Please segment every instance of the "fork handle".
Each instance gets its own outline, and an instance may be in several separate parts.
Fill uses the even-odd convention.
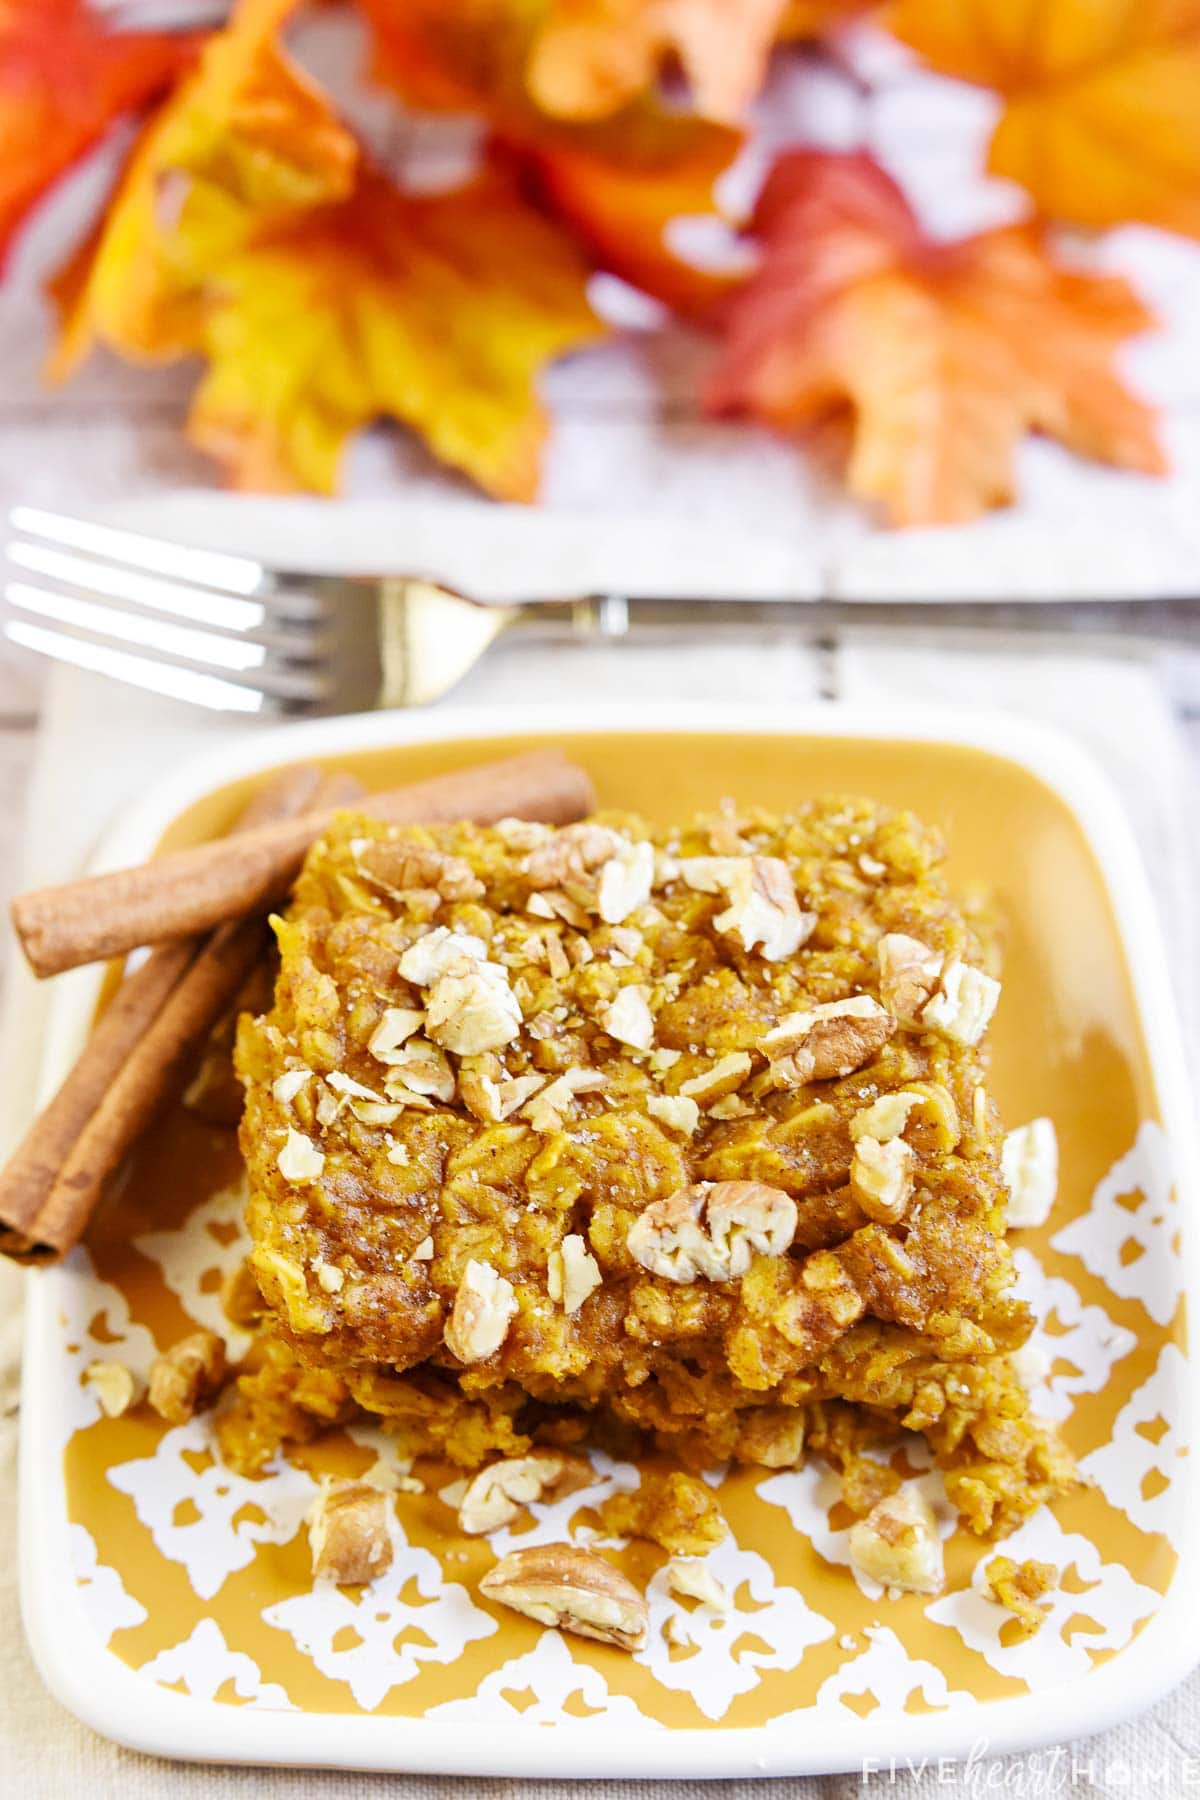
[[[982,630],[1022,634],[1136,638],[1200,645],[1200,596],[1145,600],[953,601],[922,600],[884,601],[824,600],[741,601],[725,598],[692,600],[606,594],[568,602],[532,602],[516,610],[522,626],[568,630],[577,635],[619,638],[634,629],[705,625],[800,625],[816,636],[845,629],[907,629],[974,632]]]

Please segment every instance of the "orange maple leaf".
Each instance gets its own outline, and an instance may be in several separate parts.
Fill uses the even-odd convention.
[[[127,356],[156,361],[201,348],[209,287],[225,256],[262,227],[351,192],[358,156],[357,143],[336,118],[326,97],[288,58],[273,37],[295,0],[241,0],[227,29],[211,38],[193,70],[148,123],[134,147],[103,220],[51,284],[61,318],[60,338],[49,369],[54,378],[68,375],[98,339]]]
[[[1045,214],[1095,227],[1133,219],[1200,236],[1200,0],[1086,0],[897,0],[888,17],[894,31],[938,71],[997,90],[1006,102],[989,149],[988,169],[1023,184]]]
[[[392,417],[417,431],[440,459],[466,473],[494,496],[514,500],[534,499],[548,421],[535,387],[546,362],[605,333],[586,300],[587,263],[562,231],[526,204],[505,177],[492,171],[458,191],[422,196],[407,195],[368,169],[348,199],[310,213],[291,225],[269,230],[225,259],[217,277],[203,344],[210,365],[196,396],[188,426],[191,440],[220,459],[239,488],[333,490],[346,439],[377,418]]]
[[[576,122],[548,117],[529,92],[528,73],[539,27],[552,0],[517,5],[517,0],[358,0],[374,29],[373,74],[411,104],[425,109],[478,112],[488,121],[497,144],[528,176],[533,192],[568,222],[600,264],[679,311],[699,311],[727,288],[728,282],[685,263],[668,245],[667,230],[674,217],[716,212],[713,185],[740,148],[741,135],[724,125],[662,108],[651,98],[633,101],[608,119]]]
[[[26,215],[39,198],[126,113],[141,108],[165,88],[188,63],[197,40],[185,35],[111,31],[82,0],[0,0],[0,265]]]
[[[1051,259],[1042,234],[1032,227],[999,228],[948,245],[929,242],[895,182],[866,155],[799,151],[780,158],[764,185],[751,226],[763,246],[762,264],[731,304],[727,349],[706,396],[713,411],[751,414],[789,431],[849,410],[853,435],[847,485],[859,497],[881,503],[892,522],[903,525],[957,523],[1013,498],[1013,456],[1022,434],[1036,429],[1091,457],[1147,472],[1164,469],[1152,412],[1121,384],[1111,366],[1118,346],[1152,321],[1123,280],[1068,271]]]
[[[697,110],[707,117],[728,121],[738,120],[760,87],[788,0],[553,0],[533,40],[527,74],[530,91],[543,110],[564,118],[587,119],[610,115],[654,85],[665,62],[677,61],[688,81]]]

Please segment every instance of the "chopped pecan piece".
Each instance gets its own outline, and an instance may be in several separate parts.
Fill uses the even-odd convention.
[[[736,936],[747,952],[759,945],[765,961],[781,960],[793,954],[808,939],[816,925],[816,914],[800,911],[790,871],[783,859],[755,855],[734,857],[689,857],[680,862],[680,874],[686,885],[701,892],[726,894],[730,906],[712,919],[716,930]]]
[[[545,841],[533,847],[525,859],[523,869],[536,889],[557,888],[570,881],[583,881],[608,860],[633,853],[632,841],[608,827],[588,820],[562,827]]]
[[[895,1031],[897,1022],[869,995],[860,995],[789,1014],[762,1039],[777,1085],[799,1086],[811,1081],[845,1077],[873,1060]]]
[[[183,1339],[156,1358],[150,1372],[148,1394],[150,1404],[159,1415],[171,1425],[182,1425],[191,1419],[198,1408],[215,1397],[225,1376],[226,1356],[224,1341],[211,1331],[201,1330]]]
[[[940,1592],[944,1582],[942,1543],[933,1511],[917,1483],[911,1481],[877,1503],[866,1517],[851,1527],[847,1540],[852,1566],[890,1589],[930,1594]]]
[[[602,1009],[599,1016],[603,1029],[618,1041],[638,1050],[650,1050],[654,1037],[654,1021],[648,1004],[646,988],[635,985],[627,985],[619,989],[612,1002]]]
[[[127,1365],[115,1361],[97,1360],[89,1364],[83,1375],[83,1382],[94,1391],[104,1414],[110,1418],[121,1417],[138,1398],[139,1382]]]
[[[678,1283],[689,1283],[701,1277],[721,1283],[745,1275],[755,1253],[776,1256],[785,1254],[796,1232],[797,1212],[795,1201],[784,1191],[754,1180],[696,1183],[648,1206],[629,1229],[626,1246],[636,1261],[651,1272]]]
[[[471,1364],[490,1358],[502,1345],[518,1306],[512,1285],[487,1262],[471,1259],[467,1264],[459,1283],[451,1315],[444,1328],[444,1341],[452,1353],[464,1364]]]
[[[969,1048],[979,1043],[998,1002],[1002,986],[993,977],[955,957],[948,960],[918,940],[901,933],[884,934],[877,947],[883,1003],[905,1027],[921,1030],[933,1030]]]
[[[902,1216],[912,1195],[914,1174],[914,1154],[910,1145],[899,1136],[882,1143],[870,1136],[861,1136],[856,1143],[850,1173],[851,1188],[858,1203],[869,1218],[882,1222],[893,1223]]]
[[[644,1597],[625,1576],[597,1553],[566,1544],[545,1544],[514,1551],[500,1560],[480,1581],[481,1593],[538,1622],[630,1651],[643,1647],[649,1613]]]
[[[394,1559],[394,1515],[388,1493],[368,1483],[325,1482],[309,1515],[308,1528],[314,1577],[343,1585],[365,1584],[387,1571]]]
[[[299,1186],[319,1179],[324,1169],[325,1156],[306,1135],[289,1126],[285,1141],[277,1156],[277,1167],[286,1180]]]
[[[562,1304],[565,1313],[573,1315],[602,1282],[599,1266],[590,1252],[582,1235],[573,1233],[565,1235],[560,1247],[550,1252],[547,1268],[548,1290],[551,1299]]]
[[[666,1578],[670,1592],[679,1597],[695,1599],[720,1615],[732,1611],[732,1600],[728,1591],[704,1562],[674,1559],[667,1565]]]
[[[404,838],[369,840],[359,845],[355,858],[356,867],[363,878],[389,896],[402,899],[413,890],[432,890],[442,899],[450,902],[480,898],[486,889],[463,858],[440,851],[434,846]]]
[[[474,1054],[499,1048],[520,1034],[521,1008],[503,967],[485,960],[441,974],[428,989],[426,1027],[429,1037],[457,1054]]]
[[[511,1523],[530,1502],[539,1500],[561,1483],[566,1474],[579,1472],[583,1462],[564,1451],[538,1446],[525,1455],[494,1463],[479,1471],[468,1484],[459,1503],[458,1520],[460,1528],[469,1535],[483,1535]]]
[[[420,987],[428,987],[444,974],[459,971],[473,963],[486,961],[488,948],[478,936],[442,926],[434,929],[418,938],[401,956],[398,967],[402,977]]]
[[[602,864],[599,874],[597,910],[602,921],[618,926],[631,914],[647,903],[650,897],[655,871],[654,847],[648,842],[630,843]]]
[[[1025,1228],[1039,1226],[1047,1221],[1057,1193],[1058,1167],[1058,1149],[1055,1128],[1051,1120],[1043,1117],[1016,1128],[1005,1136],[1001,1156],[1002,1172],[1010,1193],[1008,1224],[1010,1228]]]
[[[685,1096],[651,1095],[646,1100],[647,1111],[672,1129],[686,1136],[694,1135],[699,1122],[699,1106],[694,1098]]]

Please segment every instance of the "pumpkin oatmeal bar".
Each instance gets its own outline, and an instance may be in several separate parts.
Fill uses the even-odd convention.
[[[962,1517],[978,1532],[998,1536],[1072,1483],[1071,1460],[1051,1429],[1032,1417],[1013,1357],[1032,1329],[1007,1245],[1001,1126],[986,1088],[985,1032],[1000,992],[988,951],[946,886],[939,838],[907,814],[842,797],[815,800],[785,817],[723,811],[666,832],[616,813],[558,829],[511,820],[492,826],[392,827],[344,815],[310,852],[286,918],[276,922],[281,964],[271,1012],[241,1021],[238,1048],[254,1269],[273,1323],[219,1428],[225,1455],[239,1468],[258,1469],[278,1445],[361,1408],[386,1420],[406,1455],[435,1450],[468,1467],[542,1443],[646,1441],[701,1469],[729,1457],[774,1468],[794,1466],[811,1450],[830,1458],[869,1513],[896,1479],[863,1450],[900,1426],[923,1433]]]

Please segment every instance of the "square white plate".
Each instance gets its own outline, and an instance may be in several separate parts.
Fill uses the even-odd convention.
[[[64,1494],[62,1447],[77,1423],[78,1395],[63,1378],[62,1318],[77,1308],[80,1285],[91,1280],[84,1255],[31,1281],[22,1415],[21,1538],[22,1595],[27,1629],[41,1673],[59,1700],[95,1729],[131,1746],[169,1757],[471,1774],[712,1777],[822,1772],[896,1759],[965,1755],[983,1736],[992,1755],[1084,1734],[1140,1711],[1185,1674],[1194,1661],[1200,1518],[1193,1468],[1177,1481],[1177,1569],[1160,1607],[1120,1654],[1045,1692],[923,1715],[880,1707],[863,1720],[844,1710],[815,1709],[778,1727],[665,1731],[607,1719],[602,1731],[566,1720],[550,1729],[517,1721],[470,1731],[446,1720],[308,1713],[224,1704],[160,1686],[110,1653],[82,1596]],[[906,713],[824,707],[810,713],[663,706],[649,723],[658,731],[922,740],[976,747],[1017,763],[1059,794],[1081,825],[1103,875],[1129,963],[1185,1218],[1194,1218],[1196,1151],[1185,1060],[1151,898],[1127,824],[1104,779],[1075,747],[1051,732],[1006,717],[927,709],[917,723]],[[111,829],[94,863],[99,870],[145,860],[170,820],[201,795],[239,776],[282,761],[430,739],[647,730],[645,709],[606,705],[511,712],[374,715],[284,727],[226,745],[167,775]],[[57,1086],[86,1033],[100,982],[95,970],[61,979],[48,1035],[42,1084],[45,1095]],[[1200,1397],[1192,1361],[1172,1430],[1195,1443]],[[1198,1304],[1196,1232],[1184,1230],[1181,1283],[1190,1306]]]

